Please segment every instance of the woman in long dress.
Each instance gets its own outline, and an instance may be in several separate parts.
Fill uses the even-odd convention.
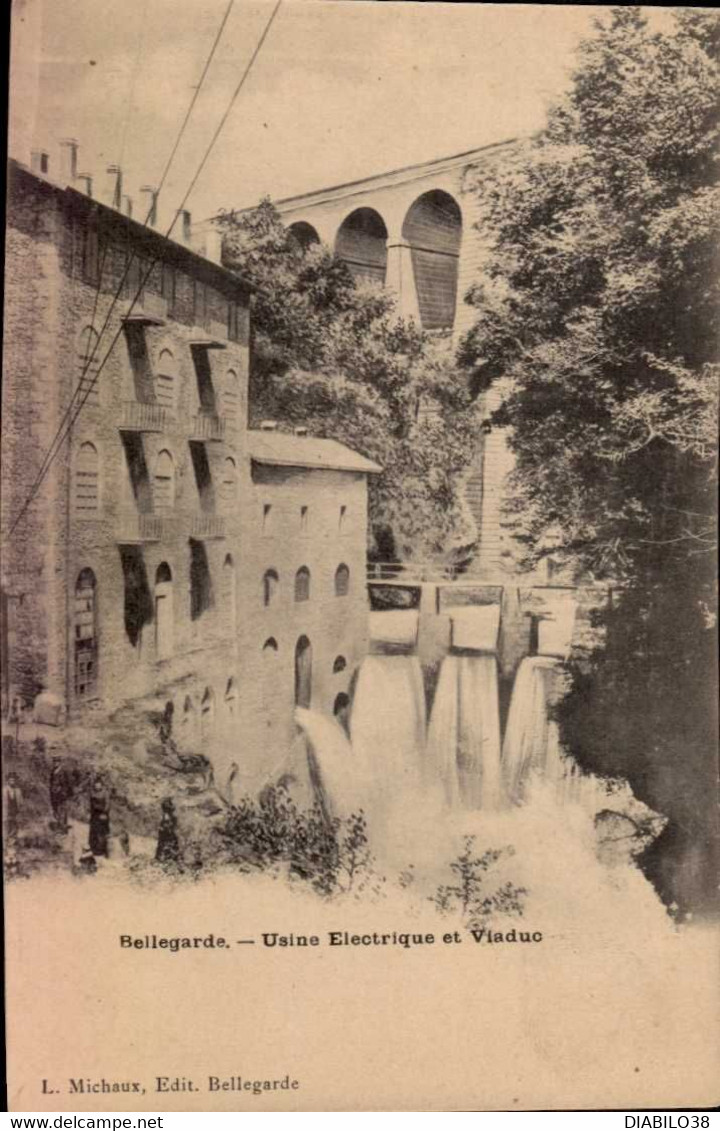
[[[179,841],[177,833],[177,817],[172,798],[165,798],[162,803],[162,812],[159,827],[156,854],[156,862],[178,864],[180,853]]]
[[[90,795],[89,847],[94,857],[108,857],[108,843],[110,830],[109,797],[101,777],[95,777]]]

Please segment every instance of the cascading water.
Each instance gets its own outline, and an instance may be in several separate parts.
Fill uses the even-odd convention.
[[[370,655],[365,658],[360,667],[353,702],[350,726],[352,747],[363,766],[367,767],[376,794],[400,794],[417,787],[421,752],[425,746],[426,728],[426,706],[421,666],[417,656],[401,655]]]
[[[554,656],[532,656],[522,660],[515,679],[502,752],[502,778],[504,793],[511,802],[520,803],[527,799],[532,779],[537,777],[554,786],[558,801],[567,803],[573,800],[577,785],[578,773],[574,762],[564,754],[561,748],[557,724],[550,716],[550,706],[557,696],[563,676],[561,661]]]
[[[313,784],[323,809],[329,817],[345,816],[367,807],[370,782],[360,756],[352,747],[340,725],[334,720],[318,712],[302,708],[295,708],[295,719],[303,731],[311,747],[309,755],[310,773]]]
[[[424,775],[426,783],[440,782],[446,804],[452,808],[460,806],[470,809],[495,809],[499,806],[501,792],[500,769],[500,732],[497,665],[495,654],[462,655],[450,654],[442,661],[429,728]]]

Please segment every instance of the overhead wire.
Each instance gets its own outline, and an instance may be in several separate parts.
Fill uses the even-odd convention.
[[[91,353],[87,356],[77,385],[57,428],[26,499],[11,526],[8,533],[12,534],[31,504],[74,423],[92,391],[103,368],[122,331],[118,332],[89,384],[85,384],[85,378],[93,362],[101,341],[123,289],[132,264],[137,257],[133,249],[126,263],[101,329],[95,336]],[[159,193],[164,184],[201,91],[235,1],[229,0],[208,56],[163,171],[155,193]],[[233,96],[231,106],[237,96],[280,5],[279,0],[240,83]],[[142,279],[125,316],[129,315],[136,304],[157,261],[157,256]],[[98,281],[93,308],[93,327],[101,285],[102,271],[107,251],[106,245],[98,272]],[[182,203],[176,211],[165,238],[168,238],[192,190],[186,193]],[[151,201],[143,226],[147,226],[155,207],[155,201]],[[217,130],[213,142],[206,153],[201,164],[202,168],[218,135]],[[191,185],[197,183],[197,173]]]
[[[133,263],[138,257],[133,249],[127,260],[100,331],[96,333],[94,324],[104,265],[104,254],[98,273],[98,283],[93,311],[92,327],[94,334],[92,350],[87,357],[76,388],[64,413],[38,473],[42,480],[45,474],[45,462],[54,458],[54,447],[64,441],[64,436],[60,439],[61,432],[74,407],[75,400],[82,394],[87,373],[93,363],[104,333],[111,318],[118,300],[122,293]],[[229,1],[194,93],[179,130],[155,192],[155,198],[150,204],[143,226],[147,226],[155,208],[157,198],[164,184],[195,105],[197,101],[234,3],[234,0]],[[142,292],[141,286],[138,293]]]

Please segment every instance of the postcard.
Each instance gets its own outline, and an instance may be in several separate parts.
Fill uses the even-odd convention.
[[[559,1110],[705,1108],[717,1103],[720,1047],[716,573],[718,16],[710,9],[300,0],[13,0],[5,277],[2,478],[2,749],[9,1110],[19,1112]]]

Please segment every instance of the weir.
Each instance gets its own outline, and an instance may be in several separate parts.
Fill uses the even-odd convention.
[[[536,780],[550,786],[560,806],[580,801],[585,776],[562,750],[551,708],[563,692],[563,661],[570,655],[578,602],[572,590],[514,595],[515,601],[504,600],[502,587],[448,582],[435,585],[393,582],[381,584],[382,593],[371,594],[370,651],[359,667],[350,707],[349,739],[336,721],[309,710],[297,709],[296,719],[309,741],[312,776],[324,810],[335,817],[363,810],[377,831],[389,836],[392,821],[400,821],[401,808],[431,821],[433,813],[453,811],[491,812],[526,803]],[[528,624],[525,637],[539,653],[521,658],[516,670],[504,734],[501,726],[499,645],[502,641],[502,610],[510,607],[535,620],[532,633]],[[433,700],[428,722],[427,697]]]

